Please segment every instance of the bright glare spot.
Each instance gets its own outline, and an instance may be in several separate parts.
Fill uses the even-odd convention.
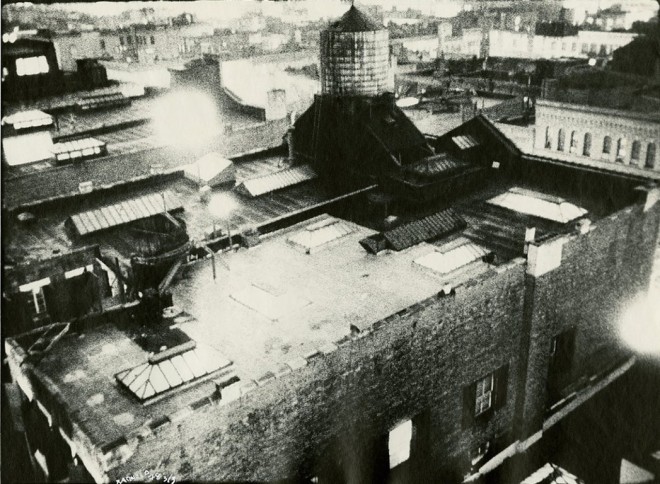
[[[151,116],[158,135],[163,143],[176,147],[189,148],[208,141],[220,132],[220,127],[215,102],[209,96],[197,91],[177,91],[164,96],[155,107]]]
[[[644,354],[651,354],[660,356],[660,300],[651,290],[648,294],[639,296],[632,300],[628,307],[623,311],[620,329],[620,336],[629,347],[635,351]]]
[[[208,209],[213,216],[225,221],[229,219],[237,206],[236,201],[227,193],[220,192],[213,195],[209,202]]]
[[[590,58],[588,62],[589,66],[593,66],[592,67],[596,65],[597,61],[595,58]]]
[[[391,430],[389,434],[388,447],[390,459],[390,468],[393,468],[409,459],[410,455],[410,450],[412,438],[412,423],[410,420],[406,420]]]

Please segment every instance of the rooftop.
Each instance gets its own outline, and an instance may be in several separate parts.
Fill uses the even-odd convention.
[[[352,4],[348,11],[338,20],[332,23],[328,26],[328,30],[339,32],[360,32],[384,30],[384,27],[373,20],[353,5]]]
[[[139,340],[139,331],[129,331],[111,316],[104,318],[108,323],[58,334],[58,340],[51,344],[44,357],[33,362],[38,373],[61,393],[67,415],[84,430],[93,443],[103,448],[146,425],[156,425],[167,415],[209,399],[215,391],[213,380],[230,374],[260,384],[280,373],[295,370],[316,354],[333,351],[340,340],[349,341],[374,323],[447,289],[495,272],[501,263],[522,255],[527,227],[537,227],[537,239],[574,228],[572,224],[545,219],[545,212],[523,210],[513,202],[503,206],[492,202],[505,193],[535,197],[547,204],[560,205],[564,200],[586,208],[592,220],[601,214],[583,193],[567,199],[565,194],[540,192],[537,187],[517,187],[508,182],[491,180],[490,185],[452,202],[451,208],[468,223],[435,239],[419,238],[413,246],[371,254],[359,242],[376,234],[375,230],[325,214],[263,236],[260,245],[220,254],[181,266],[170,285],[175,307],[166,313],[165,326],[187,345],[177,353],[150,355]],[[190,379],[196,364],[187,357],[169,384],[167,361],[193,350],[192,339],[196,353],[211,355],[213,360],[197,379]],[[276,192],[263,202],[268,211],[277,210],[282,201],[300,198],[287,190],[307,189],[314,181]],[[15,340],[25,351],[39,341],[39,335],[26,338],[24,334]],[[208,225],[209,217],[203,210],[190,210],[192,199],[183,213],[194,212]],[[175,182],[196,196],[196,187],[183,178]],[[241,212],[252,216],[256,198],[250,199]],[[259,165],[238,165],[237,170],[259,169]],[[447,207],[433,207],[437,212]]]
[[[85,211],[91,211],[117,204],[133,203],[137,199],[150,196],[160,200],[163,193],[167,193],[185,208],[178,215],[186,224],[189,235],[196,241],[210,238],[217,223],[216,230],[227,227],[226,221],[213,212],[216,199],[233,202],[234,207],[230,220],[231,230],[239,232],[248,227],[258,227],[270,221],[308,209],[331,200],[318,181],[309,181],[275,191],[264,197],[249,197],[227,186],[213,188],[209,203],[203,202],[200,198],[198,185],[184,177],[182,173],[178,172],[168,177],[140,183],[122,190],[107,191],[83,200],[78,200],[42,208],[34,212],[35,218],[25,222],[20,221],[18,215],[7,217],[7,229],[3,242],[7,259],[15,263],[33,258],[51,257],[54,253],[65,253],[81,246],[97,243],[102,247],[104,254],[126,260],[134,251],[122,227],[80,237],[72,237],[65,227],[65,222],[70,216]],[[280,172],[283,168],[281,156],[261,156],[235,163],[237,182]]]

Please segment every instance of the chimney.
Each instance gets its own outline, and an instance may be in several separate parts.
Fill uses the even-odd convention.
[[[288,128],[287,133],[288,156],[288,162],[293,165],[295,161],[294,138],[294,134],[295,128],[293,125]]]

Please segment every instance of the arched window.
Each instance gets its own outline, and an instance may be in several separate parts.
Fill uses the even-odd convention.
[[[548,126],[545,131],[545,149],[551,149],[551,144],[550,127]]]
[[[590,156],[592,138],[590,133],[586,133],[584,136],[583,153],[584,156]]]
[[[636,140],[632,143],[631,152],[631,164],[638,164],[639,162],[641,150],[641,142],[637,140]]]
[[[612,141],[610,136],[605,136],[604,140],[603,141],[603,147],[602,151],[603,155],[609,155],[611,152],[611,147]]]
[[[626,154],[626,139],[624,138],[619,138],[617,142],[616,159],[617,162],[623,162],[625,158]]]
[[[645,168],[655,168],[656,147],[655,143],[649,143],[647,147],[646,157],[645,164]]]
[[[569,152],[572,153],[576,153],[578,150],[578,143],[577,134],[576,130],[571,132],[570,143]]]
[[[562,151],[564,150],[565,140],[565,133],[563,129],[559,129],[558,136],[557,150]]]

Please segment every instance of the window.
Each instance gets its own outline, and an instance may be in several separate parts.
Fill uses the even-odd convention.
[[[592,43],[590,46],[590,53],[594,53],[595,54],[597,50],[597,45],[596,43]]]
[[[133,41],[133,40],[132,36],[128,35],[130,36],[127,36],[127,43],[128,45],[132,45]]]
[[[574,327],[559,334],[552,340],[550,350],[550,358],[547,385],[548,395],[551,405],[561,399],[562,390],[570,383],[570,375],[572,367],[574,353],[576,332]]]
[[[573,43],[572,46],[572,50],[574,53],[577,49],[577,43]]]
[[[46,313],[47,308],[44,294],[43,287],[39,287],[32,290],[31,297],[31,303],[30,308],[33,316],[37,316]]]
[[[124,40],[124,37],[122,36],[119,37],[120,45],[123,46],[125,42]]]
[[[395,427],[390,431],[388,440],[389,462],[390,469],[391,469],[401,464],[410,458],[410,454],[413,431],[412,420],[406,420]]]
[[[611,152],[611,147],[612,141],[610,136],[605,136],[604,140],[603,141],[603,147],[602,151],[603,155],[609,155]]]
[[[559,129],[558,136],[557,149],[558,151],[562,151],[564,150],[565,140],[565,133],[563,129]]]
[[[106,46],[105,44],[105,40],[101,39],[100,42],[100,46],[102,50],[105,50]]]
[[[626,155],[626,139],[622,138],[620,138],[617,142],[616,161],[619,162],[623,162]]]
[[[488,418],[495,411],[505,405],[507,397],[508,373],[509,364],[505,364],[496,370],[482,377],[471,384],[464,387],[463,398],[463,428],[465,429],[473,425],[477,422]]]
[[[584,53],[588,53],[588,44],[584,43],[583,42],[581,50],[583,54]]]
[[[572,131],[571,134],[569,152],[572,153],[576,153],[578,149],[578,144],[577,135],[576,131]]]
[[[587,132],[584,136],[583,152],[583,156],[590,156],[591,146],[591,134]]]
[[[476,391],[475,416],[479,416],[491,408],[494,385],[494,374],[491,374],[477,382]]]
[[[631,164],[638,164],[640,158],[641,146],[641,142],[637,140],[635,140],[632,145],[631,150]]]
[[[154,36],[150,36],[150,39],[151,45],[155,45],[155,38]]]
[[[37,57],[20,58],[16,60],[16,72],[18,76],[35,75],[49,72],[49,66],[45,56],[35,56]]]
[[[649,143],[647,147],[647,150],[645,162],[645,168],[654,168],[655,165],[656,147],[655,143]]]
[[[545,149],[551,149],[551,139],[550,128],[548,127],[546,127],[545,134]]]

